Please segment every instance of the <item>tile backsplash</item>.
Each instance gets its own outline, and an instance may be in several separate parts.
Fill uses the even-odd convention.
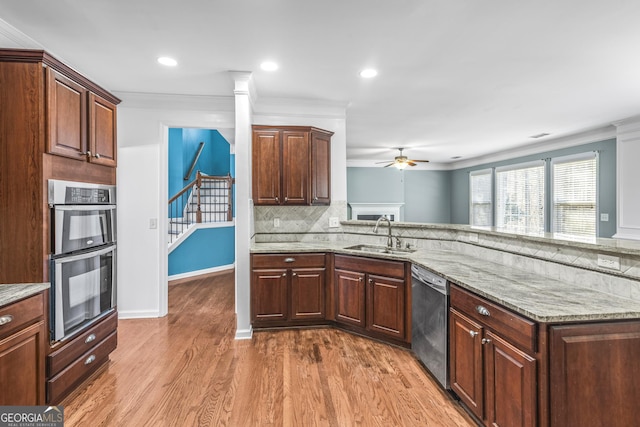
[[[256,241],[274,241],[278,239],[286,241],[299,241],[307,234],[329,234],[342,233],[342,227],[329,227],[329,218],[335,217],[342,221],[346,220],[347,212],[347,201],[332,201],[331,206],[254,206],[254,224],[256,236]],[[279,226],[275,226],[277,221]],[[327,240],[327,236],[322,240]]]

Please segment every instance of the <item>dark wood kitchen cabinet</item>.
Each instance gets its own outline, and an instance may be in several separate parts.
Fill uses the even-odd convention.
[[[252,270],[251,277],[251,315],[253,327],[274,326],[285,326],[325,323],[326,269],[326,254],[252,254],[251,259]]]
[[[48,256],[50,252],[50,213],[47,201],[47,179],[57,179],[115,185],[116,134],[115,129],[116,109],[119,99],[42,50],[0,49],[0,79],[3,87],[0,91],[0,195],[0,265],[0,283],[48,282]],[[89,147],[92,156],[82,155]]]
[[[488,426],[505,427],[534,427],[538,425],[537,413],[538,409],[537,362],[535,353],[537,332],[535,323],[486,300],[453,286],[450,297],[450,383],[452,389],[475,416]]]
[[[60,73],[49,67],[46,72],[48,129],[47,152],[51,154],[60,155],[74,159],[112,167],[116,167],[116,104],[105,99]]]
[[[252,143],[253,199],[255,205],[330,205],[330,143],[333,133],[318,128],[299,126],[254,126]]]
[[[44,292],[5,306],[0,307],[0,385],[0,405],[18,405],[22,406],[41,405],[45,404],[45,367],[44,367],[46,340]]]
[[[640,329],[640,321],[627,321],[625,322],[608,322],[578,325],[551,326],[550,331],[550,374],[551,382],[550,399],[551,427],[571,427],[594,426],[623,427],[637,425],[640,418]]]
[[[335,321],[348,327],[355,327],[354,331],[384,339],[391,339],[395,342],[405,344],[410,342],[410,328],[411,320],[409,307],[411,307],[410,293],[406,284],[407,271],[409,264],[403,262],[344,255],[335,255]]]

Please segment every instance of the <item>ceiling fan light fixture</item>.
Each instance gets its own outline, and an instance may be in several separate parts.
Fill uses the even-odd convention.
[[[408,165],[408,163],[406,162],[397,162],[393,165],[398,169],[401,170],[405,169]]]

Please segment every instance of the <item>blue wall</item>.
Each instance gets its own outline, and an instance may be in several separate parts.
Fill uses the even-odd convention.
[[[184,128],[186,129],[169,128],[169,135],[169,198],[178,193],[187,184],[195,178],[195,174],[199,170],[205,174],[218,176],[230,174],[231,169],[230,145],[219,132],[215,130]],[[188,171],[201,142],[206,143],[193,171],[188,180],[184,180],[184,176]]]
[[[601,213],[609,213],[609,222],[599,222],[599,237],[612,237],[616,232],[616,140],[612,139],[568,148],[543,152],[537,154],[450,171],[416,171],[406,170],[402,171],[392,168],[347,168],[347,202],[374,203],[404,203],[404,222],[423,222],[465,224],[469,224],[469,172],[484,169],[555,157],[592,151],[599,151],[599,180],[598,219]]]
[[[169,254],[168,269],[169,276],[180,274],[222,266],[232,265],[235,260],[235,227],[220,227],[218,228],[206,228],[197,230]]]
[[[230,154],[230,145],[218,131],[214,130],[183,128],[185,129],[169,128],[169,135],[168,159],[169,197],[175,195],[187,184],[193,180],[197,170],[209,175],[220,176],[230,174],[235,177],[235,156]],[[202,228],[197,230],[192,234],[170,253],[168,258],[168,272],[169,276],[230,265],[235,262],[235,227]],[[187,172],[201,142],[205,143],[202,153],[189,180],[184,180],[184,176]],[[235,187],[233,213],[235,218]]]

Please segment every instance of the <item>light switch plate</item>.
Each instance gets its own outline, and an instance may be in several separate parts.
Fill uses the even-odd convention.
[[[149,229],[156,229],[157,227],[157,218],[150,218],[149,221]]]
[[[331,228],[335,228],[340,226],[339,217],[330,217],[329,220],[329,227]]]

